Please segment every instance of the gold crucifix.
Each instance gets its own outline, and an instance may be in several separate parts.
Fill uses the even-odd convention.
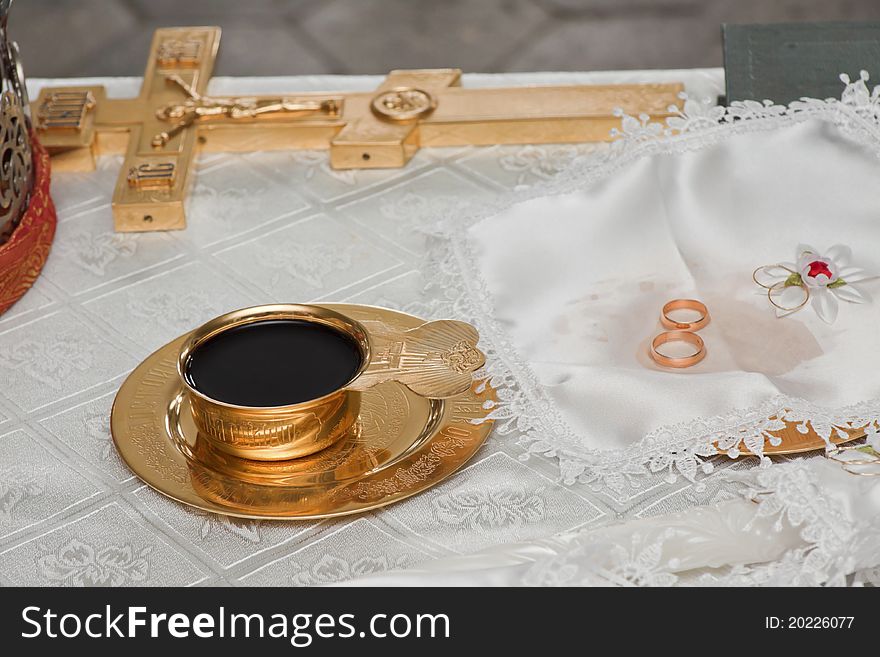
[[[155,32],[140,94],[132,99],[109,99],[101,86],[43,88],[33,105],[34,124],[40,140],[53,156],[54,170],[93,170],[97,154],[125,153],[125,161],[112,198],[116,231],[147,231],[185,228],[184,202],[190,179],[192,160],[198,150],[237,152],[288,149],[329,149],[331,166],[338,169],[403,167],[422,146],[443,146],[607,141],[620,120],[612,114],[617,107],[630,114],[647,114],[656,118],[668,116],[670,106],[680,104],[681,84],[625,85],[585,85],[466,89],[460,86],[461,71],[454,69],[409,70],[392,71],[375,92],[307,93],[271,96],[211,97],[206,92],[219,45],[219,27],[162,28]]]

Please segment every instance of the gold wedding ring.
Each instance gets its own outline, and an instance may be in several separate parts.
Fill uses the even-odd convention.
[[[763,265],[755,269],[752,274],[753,281],[759,286],[765,289],[770,290],[778,284],[774,282],[769,284],[762,282],[759,278],[759,273],[774,278],[776,277],[772,274],[768,273],[768,270],[775,268],[782,269],[790,274],[796,274],[797,272],[781,264],[774,265]]]
[[[810,297],[809,288],[802,282],[795,285],[786,285],[786,282],[782,281],[775,284],[767,289],[767,296],[770,304],[779,310],[785,313],[790,313],[800,309],[809,301]],[[804,295],[802,300],[798,303],[790,307],[784,306],[777,302],[773,297],[774,293],[783,292],[788,289],[795,286],[800,287]]]
[[[699,301],[691,299],[675,299],[666,303],[663,307],[661,311],[660,321],[664,328],[679,331],[697,331],[705,327],[709,321],[709,313],[706,305]],[[668,315],[675,310],[691,310],[699,313],[701,317],[691,322],[687,322],[677,321]]]
[[[676,330],[661,333],[652,339],[650,354],[653,360],[661,366],[673,368],[688,368],[698,363],[705,357],[706,353],[704,342],[700,336],[690,331]],[[686,356],[674,357],[664,355],[657,349],[662,345],[670,342],[684,342],[692,345],[697,349],[694,353]]]

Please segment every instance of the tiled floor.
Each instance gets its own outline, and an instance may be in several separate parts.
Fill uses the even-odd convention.
[[[720,23],[841,20],[880,20],[880,3],[876,0],[231,0],[18,0],[10,11],[10,34],[19,42],[28,76],[137,75],[142,71],[150,36],[155,27],[192,24],[221,25],[224,33],[217,75],[263,75],[323,73],[381,73],[393,68],[458,67],[470,71],[582,70],[721,66]]]

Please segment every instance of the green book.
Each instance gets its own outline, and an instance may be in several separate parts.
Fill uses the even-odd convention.
[[[840,73],[848,73],[852,79],[857,79],[861,70],[867,70],[875,82],[880,83],[880,23],[856,22],[743,25],[723,24],[722,29],[727,102],[738,100],[771,100],[779,104],[785,104],[803,97],[820,98],[839,98],[844,84],[839,80]]]

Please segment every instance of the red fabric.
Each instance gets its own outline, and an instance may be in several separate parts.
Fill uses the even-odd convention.
[[[14,230],[9,240],[0,246],[0,315],[10,308],[32,285],[42,269],[50,250],[57,222],[56,211],[49,192],[50,180],[50,165],[49,156],[33,134],[31,134],[34,170],[34,186],[29,205],[20,223]]]

